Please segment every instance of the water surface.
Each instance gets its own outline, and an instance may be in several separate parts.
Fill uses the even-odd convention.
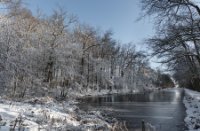
[[[181,89],[171,89],[169,90],[159,91],[148,93],[129,94],[117,95],[118,94],[112,95],[108,95],[96,97],[88,97],[82,100],[82,104],[78,105],[83,109],[88,110],[104,110],[109,112],[112,111],[112,115],[116,118],[121,121],[126,121],[128,129],[132,131],[141,129],[141,121],[143,120],[146,122],[150,123],[156,127],[157,131],[182,131],[185,129],[184,124],[185,112],[185,108],[182,102],[183,97],[185,92]]]

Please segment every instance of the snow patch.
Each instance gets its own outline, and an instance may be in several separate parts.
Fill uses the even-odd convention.
[[[16,102],[4,100],[0,99],[0,130],[2,129],[6,129],[8,130],[12,128],[18,129],[20,128],[24,128],[27,130],[35,131],[40,129],[41,130],[59,130],[63,131],[68,130],[90,130],[88,129],[94,130],[102,128],[102,129],[107,130],[111,127],[109,123],[105,122],[103,117],[102,117],[100,112],[93,112],[87,113],[83,111],[81,111],[74,103],[76,102],[60,102],[60,103],[47,98],[42,98],[42,99],[37,98],[35,99],[28,100],[21,102]],[[45,100],[46,99],[46,103]]]
[[[186,108],[186,113],[187,115],[185,119],[186,126],[188,127],[189,131],[200,131],[200,92],[194,91],[187,89],[185,89],[185,96],[183,100],[183,102]]]

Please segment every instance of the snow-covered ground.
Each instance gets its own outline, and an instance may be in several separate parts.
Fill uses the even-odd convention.
[[[74,102],[65,102],[59,103],[48,97],[44,97],[39,99],[39,98],[28,100],[21,102],[16,102],[5,100],[0,98],[0,130],[8,130],[12,128],[18,129],[20,127],[21,129],[24,128],[31,131],[46,130],[44,131],[51,129],[51,131],[56,130],[62,131],[71,130],[108,130],[112,128],[110,124],[105,121],[100,112],[97,111],[93,112],[87,112],[82,111],[76,106]]]
[[[2,97],[0,97],[0,130],[7,130],[15,128],[15,129],[19,129],[19,128],[32,131],[45,130],[58,130],[62,131],[69,130],[86,130],[90,131],[97,130],[111,130],[114,128],[121,128],[116,119],[110,120],[109,118],[105,118],[103,112],[97,111],[93,111],[87,112],[83,111],[76,106],[76,103],[73,98],[71,100],[59,102],[54,99],[49,97],[35,98],[24,100],[19,102],[11,100],[5,99]],[[74,96],[74,98],[88,96],[86,95],[94,96],[108,94],[112,94],[119,93],[118,90],[109,91],[107,90],[101,90],[101,92],[97,92],[90,90],[91,91],[80,92],[82,93],[70,91],[70,97]],[[130,90],[119,91],[121,93],[130,93]],[[133,92],[139,92],[139,90],[134,90]],[[154,89],[145,89],[147,91]]]
[[[200,131],[200,92],[193,91],[188,89],[185,89],[185,96],[183,101],[185,105],[186,109],[186,113],[187,115],[185,119],[185,122],[189,130],[190,131]]]

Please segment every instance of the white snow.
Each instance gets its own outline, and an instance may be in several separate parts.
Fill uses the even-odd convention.
[[[0,97],[0,116],[2,120],[0,118],[0,130],[4,130],[4,129],[8,130],[14,127],[16,120],[23,120],[19,125],[19,121],[16,125],[16,128],[22,127],[31,131],[37,131],[38,129],[43,130],[53,129],[66,130],[93,130],[100,129],[107,130],[112,128],[112,123],[107,123],[104,118],[99,111],[87,112],[80,110],[75,104],[77,103],[73,100],[60,102],[56,101],[52,98],[49,97],[35,98],[30,99],[19,102],[15,102],[12,100],[5,99]],[[87,92],[75,92],[71,91],[71,95],[73,95],[77,97],[81,97],[89,95],[94,96],[99,95],[119,93],[119,90],[111,90],[113,91],[106,90],[102,90],[99,92],[91,90]],[[126,93],[130,92],[129,90],[125,90],[121,93]],[[138,90],[133,90],[134,92],[138,92]]]
[[[0,99],[0,115],[2,119],[1,121],[0,119],[0,130],[5,129],[9,130],[9,128],[13,128],[17,119],[22,120],[21,124],[19,121],[16,125],[16,129],[20,127],[25,127],[25,129],[27,129],[31,131],[37,131],[39,128],[43,130],[53,129],[66,130],[80,130],[93,129],[99,127],[105,127],[105,129],[109,129],[107,128],[111,126],[106,122],[104,121],[102,116],[101,116],[100,112],[93,112],[89,114],[80,110],[75,106],[73,102],[69,102],[59,103],[52,100],[54,99],[46,98],[40,98],[42,99],[37,98],[37,99],[28,100],[23,102],[16,102]]]
[[[185,89],[185,96],[183,102],[185,105],[186,109],[186,113],[187,115],[185,119],[185,122],[189,130],[190,131],[200,131],[200,92],[194,91],[187,89]]]

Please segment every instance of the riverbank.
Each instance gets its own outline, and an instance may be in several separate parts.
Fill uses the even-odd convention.
[[[187,115],[185,119],[186,126],[188,127],[189,131],[199,131],[200,129],[200,92],[194,91],[187,89],[185,89],[185,96],[183,102],[185,105],[186,109],[186,113]]]
[[[116,119],[111,119],[106,117],[106,114],[100,111],[84,111],[78,108],[76,98],[85,97],[89,95],[91,96],[103,95],[113,93],[120,93],[115,90],[111,92],[103,90],[101,92],[79,93],[75,92],[71,92],[66,100],[59,101],[52,97],[43,97],[27,98],[16,100],[18,99],[12,99],[5,97],[0,97],[0,130],[5,130],[15,129],[29,131],[44,131],[48,130],[55,131],[59,130],[60,131],[72,130],[75,131],[96,130],[100,130],[109,131],[114,129],[123,128]],[[127,93],[126,91],[122,93]]]
[[[78,108],[76,98],[80,98],[88,96],[96,96],[110,94],[117,94],[136,93],[140,90],[135,90],[130,92],[130,90],[119,91],[117,90],[110,91],[106,90],[101,90],[101,92],[90,91],[81,93],[77,92],[71,92],[67,99],[64,101],[58,101],[52,97],[41,97],[29,98],[18,100],[9,99],[5,97],[0,97],[0,130],[7,130],[15,128],[16,129],[24,129],[32,131],[45,130],[64,130],[62,131],[69,130],[103,130],[105,131],[119,128],[123,128],[116,119],[107,118],[106,114],[100,111],[91,111],[87,112],[82,110]],[[149,89],[147,92],[154,89]]]
[[[23,129],[32,131],[45,130],[59,130],[63,131],[70,130],[106,130],[111,130],[112,126],[112,123],[107,123],[101,112],[95,111],[97,112],[85,112],[81,110],[75,105],[77,103],[74,101],[62,102],[58,102],[51,98],[47,97],[42,97],[44,98],[38,98],[22,101],[24,102],[17,102],[0,99],[0,130],[19,129],[23,130]]]
[[[155,91],[159,90],[159,88],[153,87],[145,87],[147,88],[135,89],[131,89],[133,90],[127,89],[119,90],[115,89],[111,90],[106,90],[104,89],[100,91],[91,90],[87,90],[80,92],[74,91],[70,91],[70,97],[78,98],[82,98],[90,96],[96,97],[94,96],[99,96],[111,94],[127,94],[132,93],[136,94],[134,93],[147,92]]]

